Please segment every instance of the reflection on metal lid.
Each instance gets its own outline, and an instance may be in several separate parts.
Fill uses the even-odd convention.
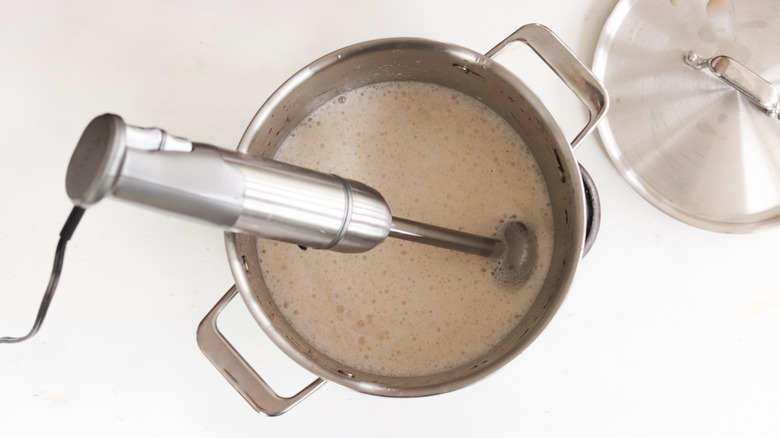
[[[606,151],[619,171],[638,192],[659,209],[684,222],[708,230],[739,233],[760,230],[780,223],[780,124],[777,99],[780,82],[780,51],[776,51],[776,42],[780,40],[780,2],[772,0],[622,0],[616,6],[604,28],[595,53],[593,70],[604,82],[612,98],[612,108],[599,129]]]

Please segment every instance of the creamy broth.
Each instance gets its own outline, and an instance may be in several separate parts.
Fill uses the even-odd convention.
[[[539,243],[539,263],[529,282],[521,287],[503,287],[491,277],[495,262],[484,258],[389,238],[370,252],[352,255],[327,251],[303,250],[290,244],[261,240],[257,241],[264,278],[277,305],[293,327],[315,348],[344,364],[361,370],[389,376],[418,376],[444,371],[473,361],[501,340],[518,322],[533,302],[547,273],[552,251],[552,215],[546,187],[535,160],[518,134],[494,112],[470,96],[437,85],[414,82],[386,82],[351,91],[319,107],[291,133],[275,156],[278,160],[364,182],[380,191],[391,207],[392,215],[487,236],[497,236],[503,222],[517,218],[534,231]]]

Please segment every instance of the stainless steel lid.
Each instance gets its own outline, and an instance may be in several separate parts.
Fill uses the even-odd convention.
[[[780,1],[769,0],[620,0],[605,25],[594,56],[593,72],[602,79],[612,98],[612,108],[599,129],[606,151],[621,174],[640,194],[662,211],[688,224],[719,232],[750,232],[780,224],[780,94],[777,89],[780,84]]]

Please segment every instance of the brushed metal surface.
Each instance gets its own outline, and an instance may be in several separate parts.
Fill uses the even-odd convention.
[[[693,51],[707,58],[727,56],[742,64],[776,87],[780,82],[780,54],[775,47],[780,38],[780,3],[769,0],[743,0],[736,2],[725,0],[621,0],[604,26],[594,57],[593,70],[604,82],[612,98],[612,109],[599,129],[606,151],[619,171],[634,189],[659,209],[679,220],[707,230],[740,233],[756,231],[777,225],[780,218],[780,123],[734,87],[707,71],[698,71],[685,63],[686,53]]]

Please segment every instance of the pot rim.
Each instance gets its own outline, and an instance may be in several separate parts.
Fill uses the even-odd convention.
[[[419,38],[385,38],[358,43],[335,51],[316,60],[300,70],[278,88],[261,107],[248,126],[237,148],[239,152],[247,153],[257,133],[271,115],[296,87],[309,80],[320,70],[336,63],[342,62],[367,51],[396,50],[412,47],[447,52],[474,65],[493,70],[527,100],[528,105],[535,110],[557,145],[556,153],[561,171],[571,176],[576,195],[572,197],[571,206],[573,214],[571,219],[582,223],[573,227],[573,240],[580,243],[571,245],[571,252],[565,256],[570,262],[560,284],[560,291],[548,302],[542,315],[523,336],[523,340],[510,348],[499,358],[466,376],[442,383],[424,384],[411,387],[395,387],[355,378],[349,372],[335,372],[322,366],[289,344],[289,340],[278,333],[273,322],[266,313],[253,294],[248,278],[246,261],[239,250],[238,235],[230,232],[225,232],[225,242],[230,266],[241,296],[254,318],[269,338],[290,357],[307,370],[318,376],[360,392],[383,396],[404,397],[426,396],[448,392],[470,385],[493,373],[515,358],[536,339],[556,313],[567,293],[582,255],[585,238],[585,191],[579,166],[571,148],[553,117],[535,94],[516,76],[500,64],[487,56],[457,45]]]

